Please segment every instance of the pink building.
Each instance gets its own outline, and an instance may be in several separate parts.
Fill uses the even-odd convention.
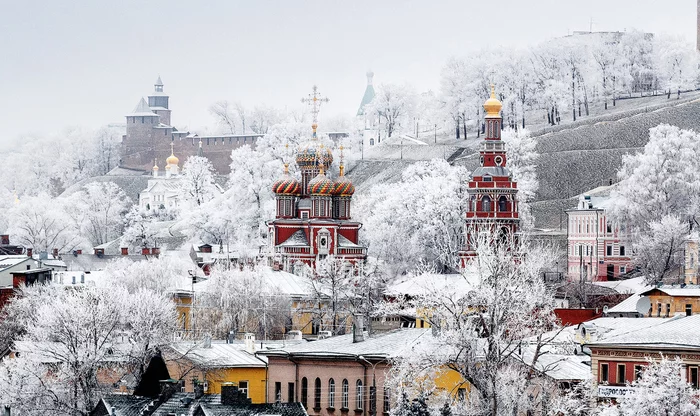
[[[605,281],[614,279],[630,271],[632,267],[630,256],[631,245],[630,237],[623,224],[614,223],[608,217],[607,209],[611,206],[610,192],[613,186],[602,186],[580,195],[577,207],[567,211],[568,221],[567,232],[568,250],[568,276],[569,280]]]
[[[417,343],[420,338],[430,334],[430,329],[401,329],[366,338],[366,334],[349,334],[257,353],[268,357],[268,372],[267,403],[280,402],[286,403],[301,402],[310,415],[337,416],[352,414],[357,416],[375,414],[388,414],[394,399],[389,389],[385,387],[385,378],[389,365],[388,361],[405,349]]]

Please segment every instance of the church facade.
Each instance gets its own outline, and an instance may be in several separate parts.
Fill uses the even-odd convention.
[[[351,219],[351,203],[355,188],[350,179],[345,176],[341,146],[341,158],[338,178],[334,181],[325,173],[331,169],[333,161],[333,153],[317,139],[317,117],[320,104],[324,99],[319,98],[316,87],[308,100],[312,107],[314,121],[312,125],[312,139],[297,150],[296,162],[301,174],[301,181],[294,178],[289,172],[287,163],[282,177],[272,185],[272,189],[276,199],[276,218],[268,222],[271,260],[275,268],[291,272],[299,271],[298,267],[306,265],[314,268],[317,262],[331,255],[344,260],[351,264],[363,263],[366,258],[367,249],[359,244],[359,231],[362,224]]]
[[[473,171],[468,182],[468,190],[469,200],[466,215],[465,240],[465,248],[459,252],[462,266],[477,254],[477,244],[485,238],[495,238],[509,244],[517,244],[518,240],[520,222],[518,213],[517,190],[517,184],[513,179],[512,174],[506,165],[507,161],[507,155],[505,145],[501,139],[502,123],[500,112],[502,104],[495,96],[494,88],[492,85],[491,96],[484,104],[486,135],[481,144],[480,153],[480,167]]]
[[[262,135],[258,134],[207,136],[201,136],[185,131],[180,131],[172,125],[171,119],[170,98],[165,92],[162,80],[159,76],[154,86],[154,91],[146,99],[142,98],[132,112],[126,115],[126,133],[122,139],[120,155],[120,167],[145,171],[150,171],[154,160],[165,160],[173,150],[185,160],[188,156],[197,155],[200,141],[203,147],[202,154],[210,160],[219,174],[228,174],[230,170],[230,151],[244,145],[255,146],[256,142]]]

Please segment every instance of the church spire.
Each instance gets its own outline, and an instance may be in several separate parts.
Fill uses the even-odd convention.
[[[313,137],[315,140],[317,136],[316,132],[318,124],[318,116],[320,109],[322,103],[326,103],[330,101],[327,97],[322,97],[318,91],[316,84],[312,88],[312,93],[308,94],[308,98],[302,98],[301,102],[307,104],[311,107],[312,118],[312,125]]]

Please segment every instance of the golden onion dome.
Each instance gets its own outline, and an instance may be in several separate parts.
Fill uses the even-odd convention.
[[[489,99],[487,99],[483,105],[483,107],[486,113],[486,117],[499,117],[502,106],[502,103],[496,98],[494,85],[492,83],[491,88],[491,94]]]

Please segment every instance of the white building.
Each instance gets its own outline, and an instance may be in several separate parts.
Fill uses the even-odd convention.
[[[171,156],[167,158],[166,173],[164,177],[159,175],[159,168],[156,163],[153,167],[153,179],[149,180],[146,189],[140,192],[139,197],[139,206],[143,209],[147,210],[166,209],[176,209],[179,205],[182,196],[181,185],[181,180],[178,175],[178,168],[179,160],[171,151]]]

